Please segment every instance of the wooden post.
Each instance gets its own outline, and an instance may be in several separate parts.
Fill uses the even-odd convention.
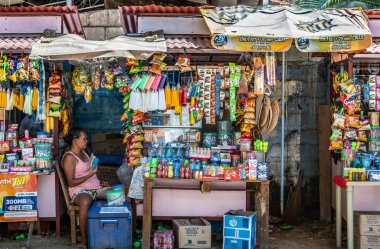
[[[260,244],[260,249],[265,249],[269,248],[269,181],[265,182],[259,182],[259,191],[255,191],[255,205],[257,221],[257,238]]]
[[[330,117],[330,107],[327,105],[320,105],[318,110],[319,124],[319,164],[320,168],[319,185],[320,207],[320,220],[324,222],[331,222],[332,193],[332,169],[330,157],[330,152],[328,149],[329,145],[330,129],[331,122]]]
[[[143,215],[143,224],[142,245],[142,249],[150,249],[151,236],[152,224],[152,192],[153,184],[152,180],[148,179],[145,179],[144,184],[144,194]]]

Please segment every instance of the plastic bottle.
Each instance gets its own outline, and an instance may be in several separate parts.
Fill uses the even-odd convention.
[[[174,170],[173,163],[171,160],[168,167],[168,178],[173,178],[174,174]]]
[[[157,170],[156,173],[157,171],[157,176],[158,178],[162,178],[163,176],[163,168],[162,161],[163,160],[159,159],[159,162],[157,166]]]
[[[178,179],[180,178],[180,164],[179,160],[176,160],[174,163],[174,171],[173,178]]]

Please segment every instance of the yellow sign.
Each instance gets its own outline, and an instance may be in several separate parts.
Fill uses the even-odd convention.
[[[233,36],[221,34],[215,34],[212,38],[212,44],[216,49],[223,50],[229,50],[247,52],[270,52],[268,51],[277,52],[281,52],[289,50],[291,46],[292,42],[292,38],[284,38],[264,37],[239,35]]]
[[[327,52],[325,51],[334,52],[339,52],[358,51],[367,49],[372,43],[372,39],[371,35],[343,35],[339,36],[321,36],[314,39],[308,39],[300,38],[296,39],[296,45],[299,50],[303,52]]]

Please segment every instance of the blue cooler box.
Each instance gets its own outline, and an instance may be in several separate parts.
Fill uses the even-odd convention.
[[[239,210],[237,211],[231,211],[224,215],[223,244],[223,249],[254,249],[256,246],[256,212],[248,212]]]
[[[118,249],[132,249],[132,209],[130,204],[126,201],[122,206],[112,207],[108,207],[106,201],[95,201],[92,205],[87,214],[88,219],[87,224],[88,248],[91,249],[105,249],[109,248]]]

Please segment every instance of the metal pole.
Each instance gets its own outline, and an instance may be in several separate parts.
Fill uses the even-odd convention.
[[[283,214],[284,208],[284,159],[285,139],[285,102],[284,98],[285,86],[284,88],[285,80],[285,52],[283,52],[282,57],[282,83],[281,104],[281,170],[280,168],[281,173],[280,186],[281,190],[280,201],[281,214]]]
[[[72,0],[66,0],[66,6],[72,6]]]

